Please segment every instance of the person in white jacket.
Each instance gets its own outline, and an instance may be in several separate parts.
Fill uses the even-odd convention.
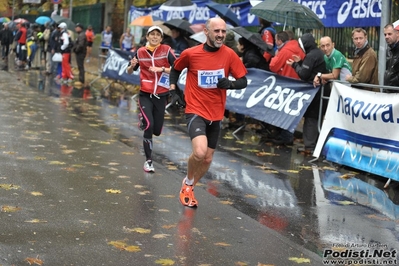
[[[61,76],[62,80],[61,81],[65,83],[68,82],[72,82],[74,77],[73,76],[71,69],[70,62],[71,52],[73,45],[68,32],[66,23],[63,22],[58,25],[59,30],[60,28],[61,36],[59,40],[61,46],[62,62],[62,71]]]

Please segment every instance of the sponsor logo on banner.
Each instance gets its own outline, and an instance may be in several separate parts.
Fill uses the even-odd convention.
[[[382,0],[346,0],[342,1],[330,0],[320,0],[316,1],[304,0],[291,0],[306,6],[314,12],[322,21],[325,27],[365,27],[380,26],[381,10]],[[387,4],[390,1],[386,0]]]
[[[298,0],[298,4],[299,3],[307,7],[313,11],[320,19],[325,19],[326,17],[326,11],[325,9],[327,1],[314,1]]]
[[[399,122],[399,94],[389,94],[355,89],[340,83],[334,82],[325,117],[315,151],[314,156],[324,156],[327,160],[392,179],[399,180],[399,133],[397,129]]]

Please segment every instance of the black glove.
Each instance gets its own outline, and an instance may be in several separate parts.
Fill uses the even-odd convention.
[[[231,81],[227,78],[220,78],[219,80],[218,78],[217,88],[225,89],[229,89],[232,88],[232,81]]]
[[[185,107],[185,103],[184,102],[176,92],[176,90],[170,90],[171,100],[172,105],[176,105],[177,107],[181,108]]]

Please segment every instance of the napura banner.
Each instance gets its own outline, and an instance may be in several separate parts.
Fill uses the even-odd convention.
[[[373,92],[353,88],[340,83],[334,82],[327,110],[320,134],[315,151],[313,155],[317,157],[324,156],[327,160],[395,180],[399,180],[399,132],[398,128],[399,120],[399,94],[393,93],[389,94],[385,93]]]
[[[273,73],[258,69],[249,68],[247,76],[248,82],[247,88],[240,90],[227,90],[227,96],[226,109],[235,112],[240,113],[260,121],[294,132],[303,115],[317,92],[319,88],[314,88],[312,84],[306,83],[301,81],[280,76]],[[105,63],[103,69],[102,76],[132,84],[140,85],[139,69],[130,75],[125,72],[130,59],[134,54],[118,50],[110,49]],[[178,85],[184,91],[186,76],[186,71],[184,69],[179,78]]]

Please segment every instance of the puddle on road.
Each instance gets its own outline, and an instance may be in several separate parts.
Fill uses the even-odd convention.
[[[311,158],[296,152],[297,142],[291,147],[278,147],[268,144],[255,130],[244,130],[232,135],[233,129],[225,128],[222,132],[210,171],[201,181],[201,187],[220,199],[221,204],[231,205],[245,214],[303,246],[319,254],[326,248],[330,248],[334,245],[379,243],[389,248],[399,248],[399,187],[397,182],[392,182],[388,189],[383,189],[386,179],[365,173],[360,173],[353,169],[342,168],[323,162],[312,164],[308,162]],[[45,81],[42,92],[54,97],[59,97],[66,108],[78,118],[109,133],[114,138],[140,151],[142,133],[136,126],[138,121],[135,100],[130,104],[128,100],[112,96],[108,99],[85,99],[83,91],[72,87],[56,85],[50,78],[44,77]],[[161,138],[154,138],[155,160],[159,162],[172,162],[177,166],[183,177],[186,166],[186,160],[191,150],[190,142],[187,136],[182,113],[176,110],[169,110]],[[17,74],[22,81],[34,89],[38,89],[38,75],[36,70]],[[180,145],[174,145],[178,139]]]

